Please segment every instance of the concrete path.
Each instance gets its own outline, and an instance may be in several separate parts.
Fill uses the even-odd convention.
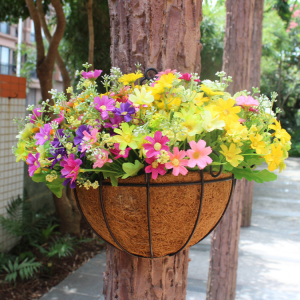
[[[277,181],[263,184],[255,184],[252,220],[252,226],[248,228],[242,228],[240,237],[236,300],[300,300],[300,159],[290,158],[287,162],[287,170],[279,175]],[[41,300],[104,300],[102,293],[103,284],[102,273],[105,269],[105,253],[101,253],[92,259],[43,296]],[[190,251],[191,262],[189,266],[187,296],[186,300],[205,300],[209,261],[210,239],[208,238],[199,244],[192,247]]]

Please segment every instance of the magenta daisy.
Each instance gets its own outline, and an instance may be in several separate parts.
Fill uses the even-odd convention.
[[[162,132],[158,131],[156,131],[153,138],[149,136],[145,137],[145,140],[149,141],[151,143],[147,143],[143,144],[144,149],[147,150],[146,154],[147,158],[155,157],[156,158],[158,154],[160,154],[162,149],[163,150],[168,151],[169,149],[170,148],[166,145],[169,141],[169,140],[166,136],[162,136]]]
[[[75,154],[71,153],[68,158],[66,157],[64,157],[63,161],[60,162],[60,166],[64,168],[61,170],[62,178],[66,178],[66,179],[63,184],[65,187],[69,182],[71,188],[75,188],[76,186],[76,178],[79,172],[79,167],[82,163],[83,162],[79,159],[75,159]]]
[[[172,173],[174,176],[178,176],[179,174],[186,175],[188,172],[189,171],[185,168],[188,164],[188,160],[183,158],[186,156],[186,152],[183,150],[179,151],[178,147],[174,147],[173,150],[174,154],[168,151],[168,154],[170,158],[170,162],[166,163],[165,166],[168,169],[173,169]]]
[[[152,173],[152,179],[157,179],[158,175],[158,174],[162,175],[166,174],[165,165],[166,164],[162,164],[158,163],[154,157],[150,157],[152,158],[147,158],[144,160],[150,165],[146,167],[145,170],[146,173]]]
[[[101,118],[104,120],[108,118],[109,118],[108,110],[109,111],[115,112],[115,101],[107,96],[105,95],[104,94],[101,98],[97,96],[97,97],[94,98],[95,109],[96,109],[101,112]]]
[[[84,71],[83,70],[82,75],[85,79],[89,79],[93,81],[97,79],[98,76],[99,78],[100,74],[101,76],[102,70],[99,70],[95,69],[97,70],[86,72]]]
[[[128,147],[124,150],[120,150],[119,148],[119,144],[117,143],[115,143],[114,146],[115,149],[110,149],[110,152],[115,155],[117,156],[113,158],[115,159],[113,160],[115,160],[122,157],[123,158],[127,158],[131,149],[132,148]]]
[[[236,101],[238,105],[243,107],[244,109],[244,107],[259,106],[259,104],[258,100],[257,100],[250,96],[240,96],[236,98]]]
[[[207,143],[203,140],[199,140],[197,143],[194,141],[189,142],[191,149],[190,149],[186,151],[187,155],[190,159],[188,161],[188,167],[194,168],[197,165],[200,169],[204,169],[207,165],[212,163],[212,159],[208,156],[212,151],[211,147],[205,147]]]
[[[29,152],[28,157],[26,161],[29,165],[29,170],[28,168],[29,174],[30,178],[31,177],[33,176],[35,171],[40,167],[40,164],[38,160],[40,155],[40,153],[36,153],[35,157],[31,152],[30,154]]]
[[[44,127],[41,127],[39,133],[38,132],[35,136],[35,140],[36,138],[37,140],[36,144],[39,145],[44,145],[46,141],[50,139],[50,132],[52,128],[51,128],[50,124],[45,124]]]

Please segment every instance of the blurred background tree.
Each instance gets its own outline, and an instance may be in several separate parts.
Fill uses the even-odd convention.
[[[299,0],[264,0],[264,7],[263,30],[263,46],[261,64],[261,92],[269,97],[272,91],[277,91],[278,95],[278,101],[274,104],[282,111],[279,117],[283,125],[289,132],[292,136],[292,148],[290,152],[290,156],[300,156],[300,52],[300,4]],[[226,17],[225,4],[223,0],[206,0],[203,4],[203,20],[201,24],[201,42],[203,46],[201,53],[202,69],[201,78],[216,79],[214,74],[222,68],[222,64],[225,17]]]

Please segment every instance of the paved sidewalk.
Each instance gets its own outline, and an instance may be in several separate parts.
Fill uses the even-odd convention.
[[[287,162],[287,170],[279,175],[277,181],[263,184],[255,184],[254,191],[254,198],[252,218],[252,226],[248,228],[242,228],[240,237],[236,300],[300,300],[300,159],[290,158]],[[102,293],[103,284],[102,273],[105,269],[105,253],[101,253],[92,259],[43,296],[40,300],[104,300]],[[208,238],[199,244],[192,247],[190,251],[191,262],[189,266],[187,294],[186,300],[205,300],[209,261],[210,239]]]

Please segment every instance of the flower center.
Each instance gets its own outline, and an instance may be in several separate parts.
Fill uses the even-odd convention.
[[[200,156],[199,152],[194,152],[193,154],[193,158],[196,159],[198,159]]]
[[[125,111],[121,113],[121,115],[126,116],[128,112],[126,111]]]
[[[35,166],[38,166],[38,162],[36,160],[34,163]]]
[[[44,139],[47,140],[48,138],[47,134],[46,136],[45,134]]]
[[[124,136],[124,140],[128,143],[131,142],[131,136],[127,134],[127,135]]]
[[[228,160],[232,160],[234,156],[233,154],[229,152],[229,153],[226,154],[227,161]]]
[[[155,161],[152,163],[152,166],[155,170],[158,166],[158,163],[159,162]]]
[[[119,152],[119,155],[124,156],[125,154],[125,150],[123,150]]]
[[[102,111],[106,111],[107,109],[108,108],[104,105],[100,106],[100,108]]]
[[[175,159],[172,160],[172,164],[176,167],[179,166],[180,162],[179,160],[175,158]]]
[[[257,142],[253,142],[253,146],[256,147],[257,147],[258,142],[257,144]]]
[[[159,151],[162,147],[160,143],[155,143],[154,145],[154,149],[157,151]]]
[[[229,115],[230,111],[229,113],[229,109],[228,111],[227,109],[223,111],[224,116],[225,115]]]

